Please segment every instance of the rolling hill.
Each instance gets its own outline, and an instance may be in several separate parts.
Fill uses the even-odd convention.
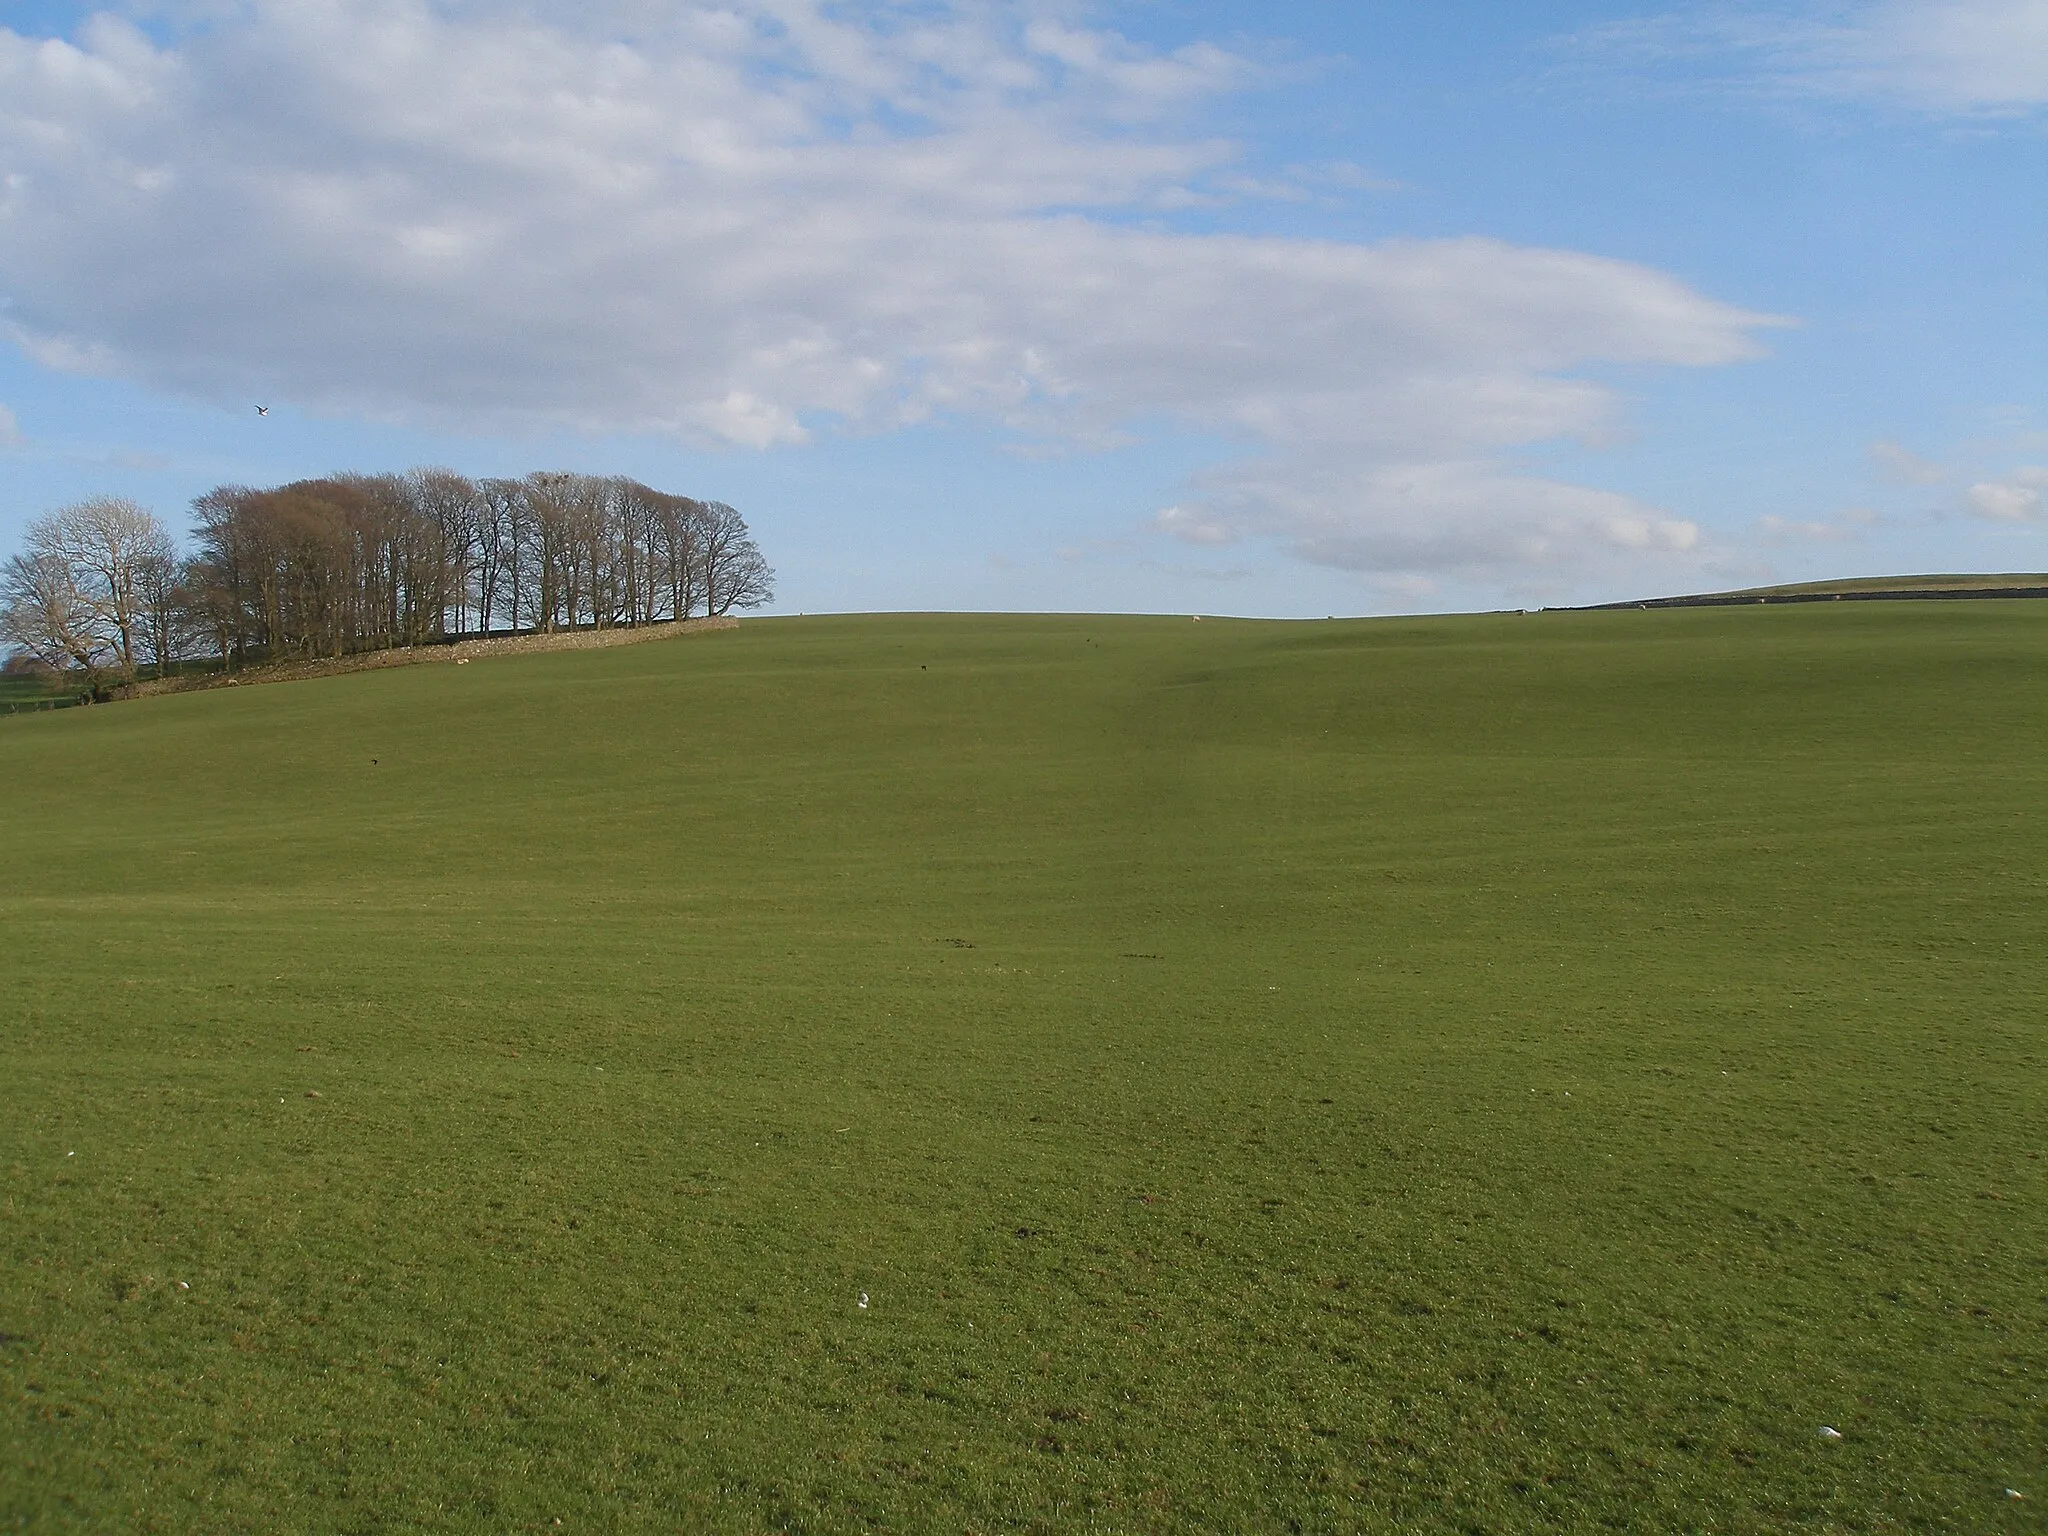
[[[2048,1077],[2040,1023],[2048,1013],[2048,604],[1941,602],[1300,623],[938,616],[758,620],[683,644],[479,660],[0,719],[0,911],[11,954],[0,990],[0,1528],[244,1531],[2036,1530],[2048,1455]]]
[[[1930,575],[1844,578],[1594,605],[1575,611],[1599,611],[1615,609],[1719,606],[1797,603],[1837,600],[1886,601],[2048,597],[2048,573],[2008,573],[1998,574]]]

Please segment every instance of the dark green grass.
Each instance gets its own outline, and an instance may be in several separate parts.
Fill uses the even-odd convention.
[[[1950,603],[1295,624],[1109,619],[901,618],[760,621],[725,637],[191,695],[0,722],[0,910],[12,959],[0,979],[0,1525],[33,1530],[1305,1530],[2036,1531],[2048,1499],[2048,1097],[2042,1033],[2048,1010],[2048,604]]]
[[[63,679],[47,675],[0,675],[0,714],[48,709],[74,699],[81,690],[78,684],[67,685]]]

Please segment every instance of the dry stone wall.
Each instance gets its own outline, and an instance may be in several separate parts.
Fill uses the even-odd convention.
[[[444,645],[388,649],[339,657],[277,663],[228,674],[213,674],[144,681],[112,689],[113,698],[128,699],[222,687],[292,681],[399,666],[460,663],[478,659],[543,652],[602,649],[738,628],[739,620],[731,616],[609,628],[472,639]]]

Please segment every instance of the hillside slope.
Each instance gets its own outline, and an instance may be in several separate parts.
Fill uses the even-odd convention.
[[[1844,578],[1595,605],[1575,611],[1797,603],[1843,600],[1884,601],[1964,599],[2048,598],[2048,574],[2030,573],[1938,575]]]
[[[757,620],[717,641],[425,667],[0,720],[0,913],[13,953],[0,990],[0,1526],[16,1529],[585,1530],[2028,1530],[2048,1456],[2043,903],[2048,840],[2048,604],[1943,603],[1316,623],[928,617]]]

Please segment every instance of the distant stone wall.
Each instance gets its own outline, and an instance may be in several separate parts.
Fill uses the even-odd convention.
[[[1837,601],[1891,601],[2048,599],[2048,585],[2018,585],[2014,586],[1877,588],[1814,591],[1708,594],[1611,603],[1548,611],[1591,612],[1612,610],[1795,604]]]
[[[737,628],[740,621],[732,616],[598,629],[585,629],[537,634],[464,640],[445,646],[417,648],[419,652],[442,651],[452,659],[466,660],[479,657],[538,652],[599,649],[665,639],[696,633]]]
[[[598,629],[588,629],[464,640],[448,644],[388,649],[332,658],[317,658],[264,665],[233,673],[185,676],[143,681],[111,689],[113,699],[131,699],[214,688],[300,680],[409,665],[466,662],[470,660],[540,652],[594,650],[738,628],[739,620],[730,616]]]

